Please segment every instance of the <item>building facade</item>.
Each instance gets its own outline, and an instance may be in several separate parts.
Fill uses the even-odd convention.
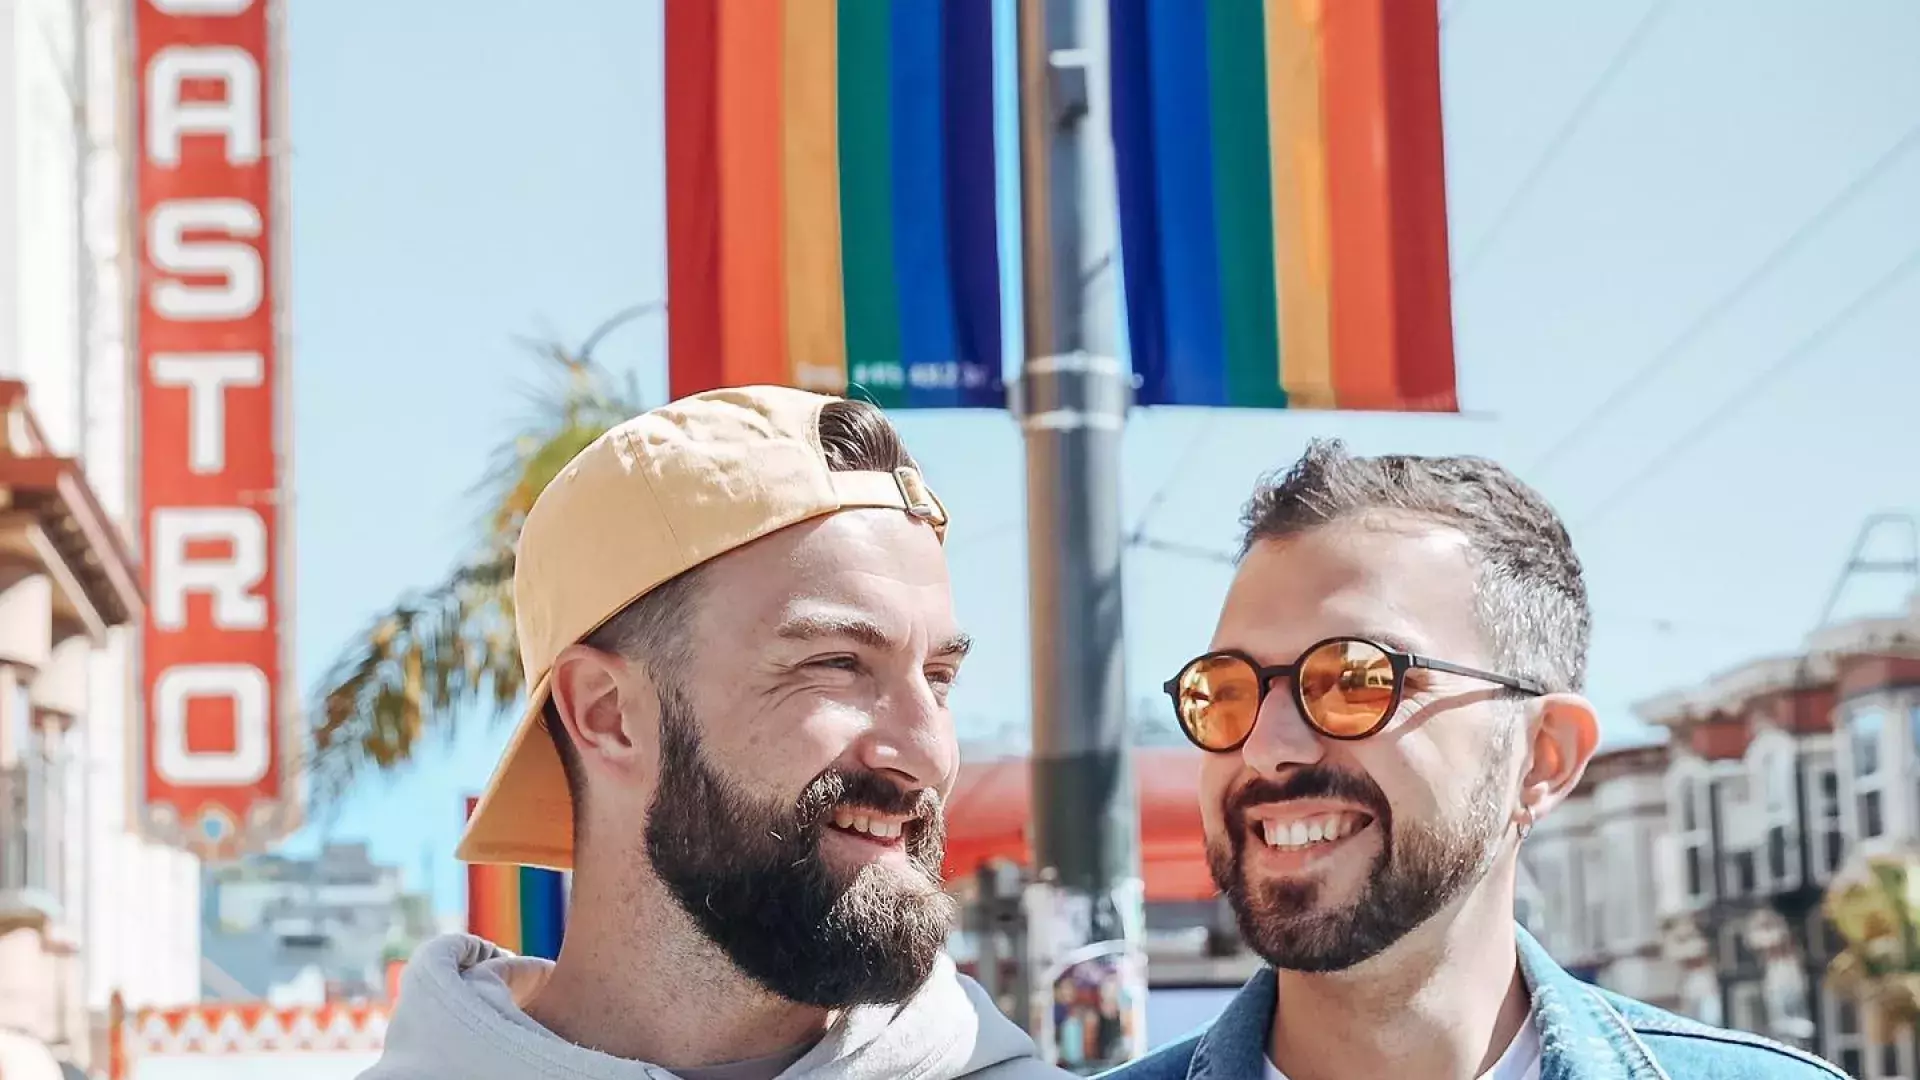
[[[1641,706],[1639,715],[1671,732],[1667,782],[1667,830],[1657,854],[1662,886],[1659,907],[1667,957],[1680,966],[1680,1010],[1802,1046],[1867,1080],[1920,1074],[1920,1060],[1911,1030],[1871,1034],[1854,1002],[1826,986],[1826,971],[1842,945],[1819,907],[1837,873],[1864,855],[1893,851],[1920,833],[1920,618],[1910,611],[1896,617],[1857,619],[1819,630],[1798,655],[1757,660]]]
[[[210,998],[287,1005],[384,999],[389,961],[403,960],[435,930],[428,897],[406,892],[399,868],[373,863],[365,843],[327,845],[311,860],[269,854],[211,870],[205,875],[204,987]]]
[[[1667,954],[1682,966],[1680,1010],[1710,1021],[1757,1032],[1819,1052],[1857,1072],[1856,1016],[1823,992],[1823,972],[1834,950],[1820,906],[1826,884],[1846,852],[1847,834],[1836,816],[1838,793],[1833,750],[1834,658],[1807,655],[1757,661],[1640,707],[1642,718],[1668,728],[1673,738],[1666,788],[1668,829],[1657,850],[1664,878],[1659,905]]]
[[[1669,753],[1663,744],[1610,749],[1595,756],[1574,793],[1538,825],[1522,849],[1519,917],[1568,970],[1603,987],[1664,1007],[1678,1006],[1679,970],[1661,949],[1655,843],[1666,830],[1667,811],[1664,788]]]
[[[133,670],[142,606],[136,539],[131,532],[129,353],[132,241],[125,181],[129,124],[126,48],[129,5],[117,0],[0,0],[0,1074],[12,1055],[46,1053],[84,1069],[101,1057],[109,1003],[116,990],[134,1005],[178,1005],[199,998],[198,867],[192,857],[139,840],[130,830],[128,729],[134,714]]]
[[[1823,629],[1796,655],[1758,660],[1642,704],[1636,712],[1668,733],[1666,745],[1598,757],[1572,800],[1538,829],[1525,854],[1521,913],[1557,957],[1586,978],[1716,1024],[1754,1031],[1817,1052],[1863,1080],[1920,1075],[1913,1031],[1869,1032],[1857,1004],[1826,986],[1825,972],[1842,945],[1820,909],[1828,887],[1855,859],[1903,850],[1920,838],[1920,612],[1896,617],[1853,620]]]

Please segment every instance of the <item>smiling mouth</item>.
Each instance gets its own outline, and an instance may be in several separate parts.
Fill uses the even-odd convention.
[[[1261,821],[1256,823],[1254,831],[1269,847],[1283,851],[1306,851],[1329,847],[1367,827],[1373,820],[1369,815],[1357,812],[1339,812],[1316,815],[1285,822]]]
[[[864,841],[888,847],[897,847],[903,843],[903,837],[914,822],[908,820],[842,807],[834,812],[830,825],[834,830]]]

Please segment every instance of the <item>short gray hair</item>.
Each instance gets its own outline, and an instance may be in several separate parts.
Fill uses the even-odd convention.
[[[1537,681],[1551,691],[1580,691],[1584,683],[1591,619],[1582,568],[1563,523],[1545,499],[1496,462],[1477,457],[1351,456],[1339,440],[1315,440],[1288,472],[1263,479],[1243,512],[1242,557],[1260,541],[1280,539],[1323,525],[1380,512],[1424,519],[1459,530],[1467,538],[1476,572],[1476,615],[1501,674]]]

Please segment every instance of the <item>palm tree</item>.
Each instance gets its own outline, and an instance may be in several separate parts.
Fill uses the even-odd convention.
[[[324,807],[370,769],[385,772],[406,763],[430,730],[451,736],[454,719],[478,706],[489,709],[496,718],[513,706],[524,689],[515,640],[512,591],[515,543],[524,519],[541,491],[578,452],[610,428],[645,409],[631,380],[623,383],[591,359],[592,348],[608,330],[637,316],[660,311],[660,304],[633,307],[607,321],[574,352],[555,342],[526,343],[542,365],[547,385],[535,389],[527,423],[495,449],[486,472],[473,490],[481,504],[476,545],[443,582],[405,595],[375,617],[344,647],[317,690],[309,771],[314,800]]]
[[[1907,850],[1861,860],[1836,877],[1825,898],[1823,910],[1840,934],[1844,946],[1832,961],[1828,972],[1832,988],[1863,1003],[1867,1030],[1875,1041],[1888,1041],[1880,1037],[1910,1027],[1920,1016],[1920,850]]]

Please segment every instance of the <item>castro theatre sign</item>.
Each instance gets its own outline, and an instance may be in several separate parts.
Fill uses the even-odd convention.
[[[285,235],[281,15],[278,0],[136,0],[135,53],[137,91],[139,279],[137,405],[141,546],[149,600],[141,660],[143,785],[138,811],[143,834],[218,859],[257,850],[296,827],[299,814],[298,709],[287,689],[291,570],[287,562],[286,349],[280,323]]]

